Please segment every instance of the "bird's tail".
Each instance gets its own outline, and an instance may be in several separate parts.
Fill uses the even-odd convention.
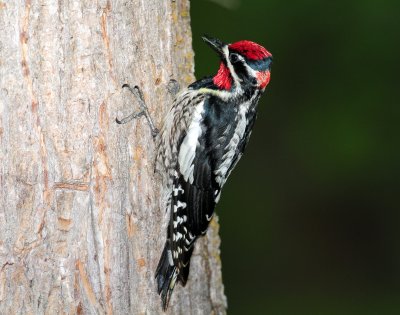
[[[155,277],[157,281],[158,292],[161,296],[162,302],[162,306],[164,311],[167,309],[169,301],[177,279],[178,271],[173,262],[172,254],[170,248],[170,242],[171,241],[167,240],[156,270],[156,275]]]

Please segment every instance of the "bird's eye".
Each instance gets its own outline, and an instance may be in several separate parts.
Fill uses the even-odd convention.
[[[240,60],[238,55],[236,53],[232,53],[230,56],[230,60],[232,64],[233,64],[239,61]]]

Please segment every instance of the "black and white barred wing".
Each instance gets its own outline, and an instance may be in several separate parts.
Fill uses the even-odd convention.
[[[158,138],[156,146],[157,147],[156,162],[156,170],[162,174],[167,182],[168,189],[170,189],[171,179],[177,163],[178,155],[178,149],[184,138],[190,125],[192,116],[197,104],[204,102],[205,95],[197,93],[197,91],[187,90],[178,95],[174,102],[165,119]]]
[[[209,136],[203,124],[204,116],[204,102],[200,102],[195,108],[192,117],[191,122],[184,138],[178,149],[178,159],[175,171],[172,192],[171,215],[171,221],[170,230],[172,241],[172,247],[174,262],[181,268],[180,279],[184,284],[187,279],[190,258],[194,241],[200,235],[204,234],[212,217],[215,206],[215,196],[216,184],[214,179],[213,164],[213,156],[212,151],[207,144],[207,140]]]
[[[156,169],[164,176],[164,182],[167,195],[166,203],[169,207],[170,217],[167,239],[163,253],[156,271],[156,275],[159,292],[162,296],[164,307],[168,304],[169,297],[178,278],[184,285],[188,275],[190,258],[193,248],[193,244],[197,236],[207,228],[205,213],[212,215],[213,208],[213,200],[210,185],[211,169],[206,163],[202,165],[203,156],[196,156],[196,150],[202,150],[198,140],[202,133],[201,121],[204,110],[204,103],[205,95],[189,90],[179,96],[167,116],[159,138]]]

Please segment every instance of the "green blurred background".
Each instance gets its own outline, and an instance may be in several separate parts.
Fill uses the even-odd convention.
[[[271,83],[260,103],[258,120],[246,153],[226,185],[217,209],[221,225],[223,273],[230,314],[305,315],[328,314],[336,315],[357,314],[400,314],[400,151],[399,146],[400,92],[400,1],[322,1],[234,0],[216,1],[191,0],[191,11],[197,78],[214,74],[219,66],[216,56],[201,40],[201,34],[209,34],[229,43],[247,38],[263,45],[274,54]]]

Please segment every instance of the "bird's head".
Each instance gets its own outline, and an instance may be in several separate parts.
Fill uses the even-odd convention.
[[[203,40],[218,53],[221,59],[221,63],[218,72],[213,78],[213,82],[219,89],[228,90],[236,86],[241,88],[252,87],[264,90],[270,80],[270,69],[272,62],[272,54],[269,52],[262,46],[254,42],[245,40],[236,42],[231,44],[226,44],[217,39],[203,36]]]

